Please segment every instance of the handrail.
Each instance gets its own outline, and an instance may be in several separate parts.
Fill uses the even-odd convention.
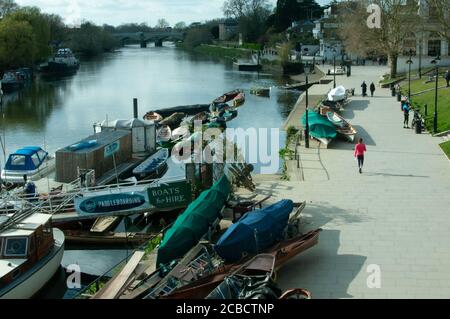
[[[112,277],[106,275],[112,272],[116,269],[122,264],[127,262],[129,257],[127,256],[119,262],[113,266],[107,271],[96,279],[90,283],[84,288],[79,291],[76,295],[71,298],[74,299],[78,299],[89,289],[94,285],[96,285],[97,289],[99,289],[99,282],[103,279],[108,277],[111,279]],[[172,223],[165,227],[157,234],[151,237],[148,241],[137,248],[131,253],[133,253],[140,250],[145,250],[145,249],[150,242],[161,235],[164,236],[165,232],[170,228],[172,227],[175,222],[172,222]],[[152,251],[157,248],[156,246]],[[146,252],[147,255],[150,252]]]

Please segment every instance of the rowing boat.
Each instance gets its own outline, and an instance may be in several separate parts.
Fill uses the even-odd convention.
[[[258,96],[270,97],[271,88],[269,86],[268,88],[262,87],[255,87],[250,90],[251,95],[252,94]]]
[[[238,89],[231,91],[224,94],[213,101],[214,104],[217,104],[226,103],[231,101],[235,98],[241,93],[242,93],[242,90]]]
[[[244,104],[246,99],[245,98],[245,94],[242,92],[238,94],[233,100],[233,105],[234,107],[238,107]]]
[[[336,130],[339,135],[343,137],[350,142],[354,142],[357,132],[355,128],[347,121],[341,116],[335,112],[329,111],[328,113],[327,111],[327,116],[328,120],[336,126]]]
[[[159,176],[164,169],[167,165],[167,160],[169,156],[169,149],[163,148],[148,158],[142,163],[133,170],[133,174],[136,178],[141,179],[151,176]]]
[[[158,122],[162,120],[163,120],[163,118],[160,114],[156,112],[150,111],[151,112],[147,112],[144,116],[144,119],[147,120],[151,121]]]

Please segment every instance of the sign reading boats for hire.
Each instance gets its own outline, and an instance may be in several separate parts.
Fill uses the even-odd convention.
[[[150,209],[153,207],[149,204],[148,195],[146,192],[132,192],[128,193],[111,194],[82,198],[75,198],[75,204],[77,212],[81,214],[110,214],[123,212],[129,214],[145,211],[146,209]]]
[[[156,187],[152,187],[148,189],[149,200],[152,205],[158,208],[166,208],[175,207],[186,206],[190,203],[192,199],[191,192],[191,187],[189,183],[184,181],[182,182],[177,182],[165,184],[160,185]]]

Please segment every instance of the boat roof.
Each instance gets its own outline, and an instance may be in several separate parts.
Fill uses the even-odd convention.
[[[6,275],[14,270],[19,267],[27,261],[27,259],[0,259],[0,278],[4,277]]]
[[[21,155],[30,156],[36,153],[42,149],[40,147],[32,146],[28,146],[26,147],[25,147],[16,151],[14,154],[15,155]]]
[[[24,219],[19,223],[1,232],[0,233],[0,237],[21,236],[28,236],[32,234],[37,228],[46,223],[51,219],[51,214],[40,214],[36,213]],[[0,219],[0,224],[8,219],[14,215],[10,214],[6,216],[1,216],[6,218]]]

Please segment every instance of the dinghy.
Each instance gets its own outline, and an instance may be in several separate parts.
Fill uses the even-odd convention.
[[[335,112],[327,112],[327,116],[330,122],[334,124],[336,128],[338,134],[343,137],[350,142],[354,142],[357,132],[352,125],[348,122],[341,116]]]
[[[241,92],[242,94],[242,90],[238,89],[237,89],[235,90],[234,90],[224,94],[213,101],[214,104],[218,104],[225,103],[229,102],[236,98]]]
[[[166,163],[169,156],[169,151],[170,150],[163,148],[147,159],[133,170],[133,175],[139,180],[154,176],[159,176],[161,172],[163,172],[165,167],[167,166]]]
[[[270,97],[271,88],[259,87],[255,87],[250,90],[250,93],[257,96]]]
[[[156,139],[158,143],[160,143],[167,142],[171,140],[172,132],[171,128],[169,126],[165,125],[163,126],[161,126],[157,131],[157,137]]]
[[[233,100],[233,105],[234,107],[238,107],[244,104],[246,99],[245,98],[245,94],[242,92],[238,94]]]
[[[153,121],[155,122],[159,122],[163,120],[163,117],[158,113],[151,111],[147,113],[146,113],[144,117],[145,120]]]

